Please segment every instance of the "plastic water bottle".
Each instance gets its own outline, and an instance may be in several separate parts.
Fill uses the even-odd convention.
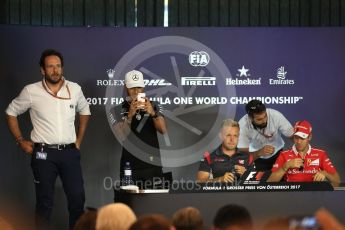
[[[125,164],[124,171],[124,175],[123,180],[122,182],[123,186],[134,185],[134,182],[132,178],[132,170],[130,164],[130,162],[126,162]]]

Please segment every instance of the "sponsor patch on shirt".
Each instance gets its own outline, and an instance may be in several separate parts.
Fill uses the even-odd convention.
[[[319,171],[317,169],[313,169],[303,170],[301,171],[297,168],[292,168],[294,169],[290,169],[286,172],[289,174],[315,174]]]
[[[319,166],[320,164],[320,160],[318,159],[313,159],[315,160],[311,159],[308,159],[308,165],[311,166]]]
[[[217,162],[224,162],[226,160],[223,158],[215,158],[214,161]]]

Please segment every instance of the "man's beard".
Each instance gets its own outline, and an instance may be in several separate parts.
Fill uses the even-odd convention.
[[[54,80],[49,77],[45,76],[45,80],[51,84],[57,84],[62,80],[62,76],[60,76],[58,80]]]
[[[267,127],[267,122],[259,125],[254,123],[253,121],[252,123],[255,129],[263,129]]]

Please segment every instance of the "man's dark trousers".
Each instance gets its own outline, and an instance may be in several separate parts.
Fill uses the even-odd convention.
[[[36,215],[38,227],[45,229],[49,226],[50,217],[52,212],[54,195],[54,189],[57,176],[60,176],[67,199],[69,214],[69,225],[71,230],[78,219],[82,215],[84,210],[85,196],[80,160],[80,151],[76,148],[69,148],[60,150],[52,148],[40,147],[35,146],[32,156],[31,165],[33,172],[36,191]],[[45,152],[46,154],[46,160],[45,157]]]

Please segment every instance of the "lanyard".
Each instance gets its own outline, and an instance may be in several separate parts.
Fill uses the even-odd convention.
[[[256,130],[259,134],[268,139],[273,137],[274,133],[270,134],[265,134],[265,130],[267,128],[265,128],[263,129],[261,130],[263,131],[256,129]]]
[[[71,94],[68,86],[66,83],[66,88],[68,93],[68,97],[61,97],[53,94],[49,91],[47,87],[49,87],[45,85],[43,81],[45,80],[43,78],[42,83],[42,84],[47,93],[48,93],[55,98],[65,100],[70,100],[71,98]]]

